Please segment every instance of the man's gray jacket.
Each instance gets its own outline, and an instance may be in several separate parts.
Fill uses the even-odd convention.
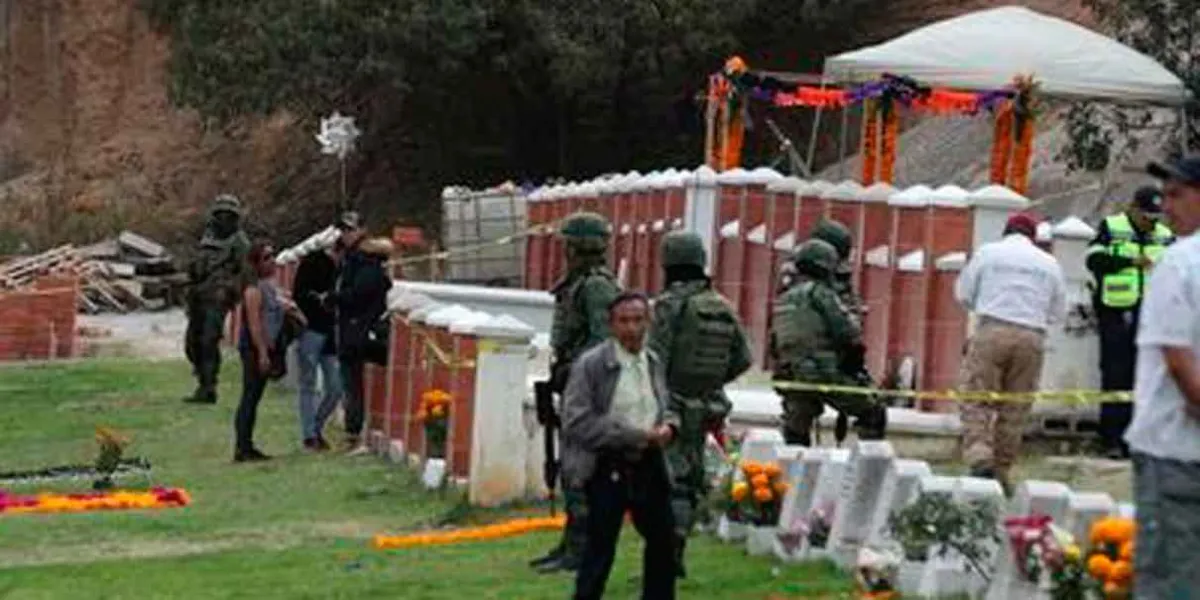
[[[623,418],[609,414],[621,370],[616,354],[616,339],[611,338],[582,354],[573,364],[564,395],[563,408],[563,426],[562,473],[565,481],[581,487],[593,476],[599,456],[636,457],[647,447],[649,433],[630,426]],[[666,424],[678,431],[680,425],[679,416],[668,407],[669,394],[666,387],[665,366],[654,353],[646,349],[652,385],[658,404],[657,425]]]

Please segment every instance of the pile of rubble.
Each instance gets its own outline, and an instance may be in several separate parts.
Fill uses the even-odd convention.
[[[0,265],[0,290],[17,290],[33,286],[40,276],[71,273],[78,276],[80,281],[79,306],[81,311],[88,314],[145,310],[159,310],[181,304],[188,276],[178,271],[168,251],[158,243],[131,232],[122,232],[118,237],[85,247],[66,245],[35,255],[16,258]]]

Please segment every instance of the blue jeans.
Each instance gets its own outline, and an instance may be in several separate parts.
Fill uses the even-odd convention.
[[[307,329],[301,335],[296,345],[299,368],[298,384],[299,388],[299,411],[302,439],[308,440],[319,437],[326,421],[336,408],[344,394],[339,365],[336,355],[323,353],[327,336]],[[316,406],[318,370],[320,374],[324,394],[319,406]]]
[[[1200,463],[1173,461],[1134,452],[1133,463],[1136,534],[1134,562],[1137,599],[1142,600],[1183,600],[1196,597],[1195,590],[1200,588],[1200,555],[1195,551],[1200,544]]]

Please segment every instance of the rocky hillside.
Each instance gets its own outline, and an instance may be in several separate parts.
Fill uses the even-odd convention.
[[[310,124],[300,128],[289,115],[250,119],[221,129],[207,127],[193,112],[172,107],[168,98],[170,41],[152,29],[134,0],[0,0],[0,207],[0,254],[11,251],[22,242],[39,248],[60,241],[87,242],[126,227],[173,246],[194,236],[204,204],[218,191],[234,191],[250,204],[255,225],[289,236],[310,230],[321,217],[266,198],[286,197],[279,189],[328,188],[330,198],[337,194],[336,166],[316,152]],[[1001,3],[994,1],[903,0],[865,5],[860,26],[849,32],[849,47],[872,43],[939,18]],[[1087,22],[1087,14],[1074,2],[1025,2],[1035,9]]]

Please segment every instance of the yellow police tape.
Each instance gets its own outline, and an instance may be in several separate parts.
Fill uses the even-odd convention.
[[[491,248],[504,246],[514,243],[532,235],[553,233],[557,227],[557,222],[533,226],[521,231],[489,241],[421,255],[390,260],[389,264],[395,266],[401,266],[426,262],[433,260],[444,260],[457,255],[474,253]]]
[[[949,400],[959,402],[988,403],[1023,403],[1046,402],[1073,405],[1093,405],[1103,403],[1132,403],[1132,393],[1128,391],[1068,390],[1048,390],[1023,393],[965,390],[922,391],[918,390],[894,390],[875,388],[790,381],[771,381],[772,388],[782,391],[798,391],[833,394],[867,395],[884,395],[896,398],[907,398],[917,400]]]

